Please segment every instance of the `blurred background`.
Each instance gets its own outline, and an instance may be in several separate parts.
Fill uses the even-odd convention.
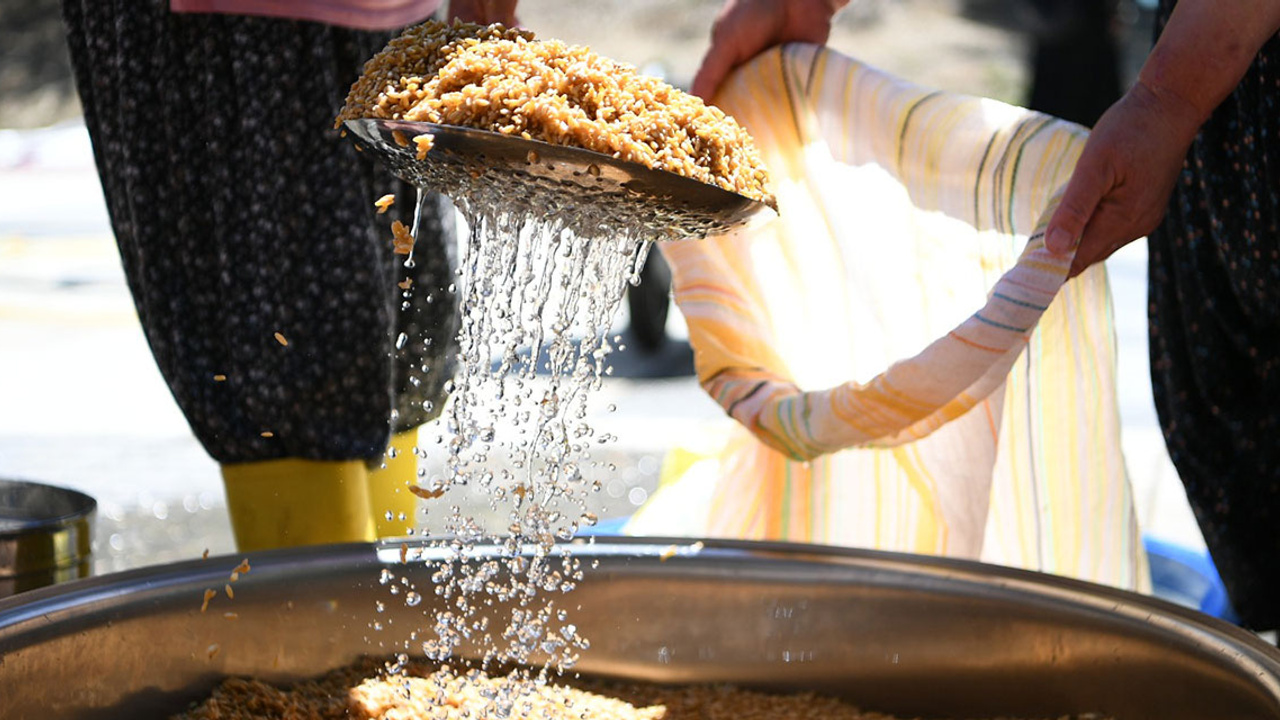
[[[100,502],[94,561],[98,573],[234,551],[217,467],[191,435],[149,355],[121,271],[70,72],[57,0],[6,0],[0,4],[0,477],[70,486],[94,495]],[[1043,0],[855,0],[837,19],[831,46],[917,83],[1035,107],[1087,124],[1132,80],[1150,45],[1152,8],[1132,0],[1098,3]],[[616,329],[630,339],[628,350],[616,356],[598,407],[617,406],[598,419],[598,429],[619,437],[601,454],[601,518],[627,516],[654,492],[666,448],[726,419],[695,382],[680,315],[668,305],[659,267],[617,319]],[[1145,533],[1198,551],[1204,545],[1161,440],[1152,404],[1147,366],[1145,246],[1139,241],[1110,260],[1120,346],[1120,377],[1125,449]],[[702,56],[720,0],[520,0],[520,19],[539,34],[585,45],[687,88]],[[485,499],[476,497],[476,512],[484,512]]]

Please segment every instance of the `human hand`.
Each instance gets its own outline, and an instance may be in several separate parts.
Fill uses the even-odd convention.
[[[711,44],[695,77],[692,88],[692,93],[709,101],[724,79],[732,70],[769,48],[788,42],[805,42],[822,45],[826,43],[830,32],[832,17],[850,0],[726,0],[713,25],[711,32]]]
[[[515,27],[519,24],[515,14],[517,0],[450,0],[448,13],[450,18],[455,18],[468,22],[485,25],[500,23],[508,27]]]
[[[1046,229],[1046,248],[1057,255],[1067,254],[1079,242],[1069,274],[1072,278],[1094,263],[1105,260],[1124,245],[1153,231],[1163,217],[1170,193],[1182,169],[1184,158],[1201,122],[1202,114],[1172,93],[1157,93],[1140,80],[1099,119],[1087,142],[1063,196]]]

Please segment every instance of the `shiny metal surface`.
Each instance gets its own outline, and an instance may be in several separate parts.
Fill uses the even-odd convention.
[[[645,226],[659,230],[666,239],[699,238],[733,229],[773,211],[769,206],[709,184],[587,150],[550,144],[478,129],[406,121],[362,119],[344,123],[359,148],[374,153],[405,181],[458,199],[499,197],[518,198],[550,217],[571,209],[600,211],[601,221],[620,227]],[[433,134],[433,148],[419,161],[412,138],[423,133]]]
[[[635,539],[602,541],[570,548],[587,562],[600,561],[568,599],[578,629],[593,643],[578,666],[583,673],[665,682],[735,682],[775,689],[807,689],[845,697],[863,706],[911,717],[1038,716],[1099,712],[1125,719],[1280,718],[1280,653],[1246,632],[1173,605],[1089,584],[973,563],[807,546],[708,541],[701,547],[681,541]],[[0,693],[7,718],[161,718],[204,694],[226,675],[255,675],[279,681],[314,675],[368,653],[397,652],[436,596],[428,592],[422,605],[411,609],[377,582],[383,567],[428,588],[431,563],[399,564],[400,546],[353,545],[251,554],[252,571],[238,580],[233,601],[221,593],[200,613],[204,590],[221,589],[240,557],[215,558],[91,579],[0,601]]]
[[[74,490],[35,483],[0,479],[0,599],[36,588],[90,576],[91,570],[93,523],[97,502],[89,496]]]

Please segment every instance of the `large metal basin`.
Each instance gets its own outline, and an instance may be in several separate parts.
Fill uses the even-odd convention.
[[[578,628],[593,642],[578,666],[583,673],[666,682],[728,681],[780,689],[809,689],[844,697],[868,708],[912,716],[950,718],[1010,715],[1050,717],[1094,711],[1126,719],[1280,718],[1280,653],[1253,636],[1214,619],[1152,599],[1063,579],[965,562],[806,546],[707,541],[701,549],[680,540],[680,552],[670,557],[671,540],[602,540],[572,549],[582,557],[600,561],[569,598]],[[180,710],[227,675],[256,675],[276,681],[315,675],[365,654],[397,651],[434,597],[414,609],[392,601],[377,579],[383,566],[428,587],[430,568],[420,562],[400,566],[400,546],[355,545],[250,554],[253,570],[236,583],[234,601],[221,594],[202,615],[200,608],[205,588],[221,589],[240,556],[195,561],[84,580],[0,601],[0,716],[7,718],[150,718]],[[374,612],[378,600],[387,602],[386,613]]]

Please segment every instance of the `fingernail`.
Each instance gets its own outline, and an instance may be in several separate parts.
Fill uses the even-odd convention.
[[[1073,244],[1073,239],[1068,231],[1061,228],[1055,228],[1046,238],[1045,243],[1048,250],[1056,254],[1062,254],[1070,250]]]

